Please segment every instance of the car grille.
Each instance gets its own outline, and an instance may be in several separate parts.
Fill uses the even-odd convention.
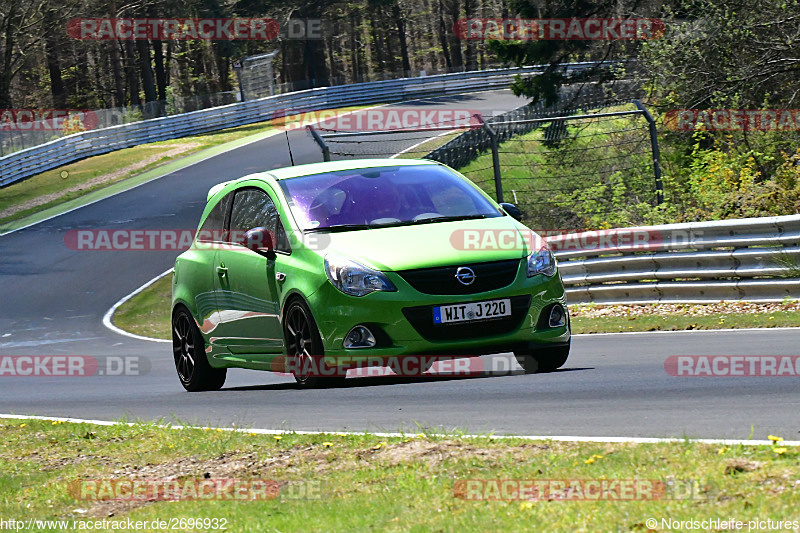
[[[531,295],[526,295],[511,297],[511,315],[490,320],[448,324],[434,324],[433,319],[433,306],[424,306],[404,308],[402,312],[406,318],[414,328],[425,340],[434,341],[468,340],[506,334],[519,328],[531,305]]]
[[[400,271],[396,272],[415,289],[423,294],[442,295],[474,294],[499,289],[510,285],[515,279],[521,259],[515,259],[482,263]],[[475,274],[475,281],[469,285],[462,284],[455,277],[457,269],[462,266],[471,268]]]

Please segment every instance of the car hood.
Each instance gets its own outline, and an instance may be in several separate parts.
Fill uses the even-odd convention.
[[[509,216],[484,219],[431,223],[417,225],[317,234],[321,241],[327,241],[320,255],[332,252],[348,257],[365,265],[384,271],[398,271],[411,269],[522,258],[530,254],[530,236],[527,228]]]

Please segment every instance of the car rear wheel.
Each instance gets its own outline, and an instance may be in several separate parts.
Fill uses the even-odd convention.
[[[514,353],[518,363],[523,369],[525,374],[529,374],[551,372],[563,366],[566,362],[568,358],[570,349],[570,343],[563,346],[545,347],[536,350],[532,353],[523,353],[516,351]]]
[[[306,304],[297,297],[287,307],[284,319],[284,334],[287,353],[287,358],[294,358],[290,363],[294,377],[301,388],[331,387],[341,384],[344,380],[345,376],[329,376],[320,374],[335,373],[335,369],[325,366],[323,345],[314,319]]]
[[[181,307],[173,314],[172,327],[173,351],[176,368],[180,382],[186,390],[191,392],[219,390],[225,383],[227,369],[217,369],[210,366],[206,357],[204,340],[193,318],[187,309]]]

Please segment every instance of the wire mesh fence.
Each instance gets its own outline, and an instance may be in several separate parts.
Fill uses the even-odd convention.
[[[401,128],[396,130],[352,132],[323,127],[315,129],[316,139],[330,160],[378,157],[428,158],[442,162],[458,170],[494,197],[517,204],[523,211],[526,222],[533,227],[577,230],[606,227],[610,213],[619,221],[619,212],[629,212],[631,224],[635,224],[642,212],[654,208],[660,201],[660,176],[654,151],[657,147],[648,121],[649,115],[630,98],[636,92],[631,90],[608,97],[599,89],[563,95],[559,106],[526,106],[484,121],[455,124],[440,121],[428,129]]]
[[[497,157],[505,199],[519,205],[528,223],[540,228],[578,230],[607,227],[606,221],[612,213],[617,220],[619,212],[630,212],[633,224],[636,211],[651,209],[657,204],[657,187],[647,119],[631,104],[606,108],[574,117],[554,118],[536,123],[538,127],[525,134],[511,137],[498,144]],[[495,192],[496,186],[492,152],[488,150],[459,170],[488,192]]]

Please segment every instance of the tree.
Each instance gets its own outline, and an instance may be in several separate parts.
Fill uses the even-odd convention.
[[[614,76],[603,64],[567,78],[561,66],[565,63],[584,60],[606,60],[629,57],[632,46],[624,41],[606,40],[574,40],[566,39],[556,40],[533,39],[520,41],[504,40],[492,40],[488,46],[502,61],[519,66],[540,64],[547,66],[541,75],[524,79],[519,77],[511,87],[515,94],[531,97],[532,104],[542,100],[550,106],[558,100],[559,90],[564,84],[586,81],[608,81]],[[661,2],[654,2],[644,8],[639,1],[589,0],[510,0],[509,9],[524,19],[617,18],[644,16],[657,12]]]
[[[642,58],[652,86],[675,103],[687,108],[707,108],[712,106],[750,108],[766,106],[791,107],[797,105],[800,88],[797,82],[800,71],[800,3],[796,0],[761,0],[757,2],[737,0],[720,0],[716,2],[684,0],[671,13],[666,38],[649,43],[644,48]]]

